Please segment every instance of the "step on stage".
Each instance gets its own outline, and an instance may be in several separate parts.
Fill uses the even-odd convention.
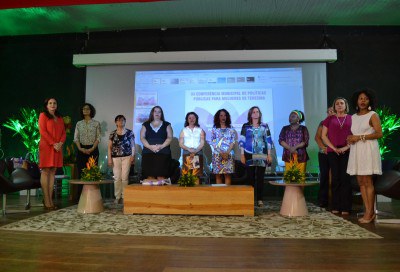
[[[124,214],[170,214],[193,215],[231,215],[254,216],[254,191],[252,186],[218,186],[204,185],[192,187],[181,187],[176,185],[158,186],[135,185],[127,185],[124,190]]]

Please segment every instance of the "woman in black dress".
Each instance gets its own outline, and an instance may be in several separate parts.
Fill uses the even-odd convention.
[[[162,180],[169,177],[169,167],[171,156],[170,144],[173,136],[173,131],[169,122],[165,121],[163,111],[160,106],[154,106],[151,111],[148,120],[142,124],[142,127],[140,133],[140,138],[143,145],[142,160],[142,178]]]

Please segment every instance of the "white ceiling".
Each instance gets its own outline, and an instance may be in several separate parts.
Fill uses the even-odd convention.
[[[316,25],[339,26],[400,26],[400,0],[181,0],[179,1],[163,1],[157,2],[87,5],[9,9],[0,9],[0,36],[66,33],[82,33],[98,31],[113,31],[133,29],[148,29],[200,27],[256,26]]]

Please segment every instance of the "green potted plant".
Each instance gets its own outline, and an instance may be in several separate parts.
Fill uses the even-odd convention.
[[[390,150],[388,147],[388,141],[390,140],[390,136],[398,129],[400,128],[400,119],[396,114],[392,113],[389,107],[385,106],[381,108],[377,108],[376,111],[380,118],[382,129],[383,137],[378,140],[380,150],[381,158],[384,159],[386,154],[390,152]]]
[[[38,118],[39,114],[37,110],[28,107],[20,109],[20,117],[14,117],[10,118],[7,122],[3,124],[3,126],[15,132],[13,136],[18,135],[22,138],[23,143],[31,155],[31,160],[38,163],[38,156],[40,136],[39,132],[38,123]]]

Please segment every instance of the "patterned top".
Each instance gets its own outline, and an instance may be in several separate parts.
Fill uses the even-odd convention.
[[[273,147],[273,144],[271,134],[268,125],[263,123],[258,126],[260,127],[254,127],[249,123],[247,123],[242,126],[241,134],[239,140],[239,146],[244,149],[244,152],[246,161],[246,165],[253,166],[257,166],[266,167],[266,161],[269,149],[270,151]]]
[[[297,149],[298,157],[298,162],[301,163],[305,162],[310,159],[309,158],[306,148],[308,146],[309,140],[309,134],[308,130],[305,126],[301,125],[295,130],[292,130],[290,125],[286,126],[284,126],[281,131],[279,137],[279,143],[283,142],[282,141],[286,142],[290,147],[295,146],[303,142],[305,143],[305,146],[301,148]],[[285,148],[284,149],[282,157],[282,160],[286,162],[290,162],[290,158],[291,156],[290,151]]]
[[[110,134],[109,139],[112,143],[111,152],[111,157],[122,157],[131,156],[135,146],[134,139],[134,134],[132,130],[126,129],[124,130],[126,130],[125,134],[121,135],[117,135],[117,130],[115,130]]]
[[[226,152],[229,148],[231,144],[235,142],[235,130],[232,128],[219,128],[213,127],[211,133],[211,145],[213,148],[213,153],[217,153]],[[233,150],[232,149],[229,153],[233,155]]]
[[[101,134],[101,130],[100,123],[97,121],[92,119],[87,122],[84,120],[78,121],[76,125],[74,136],[74,142],[78,142],[83,145],[93,145],[96,140],[100,143]]]

